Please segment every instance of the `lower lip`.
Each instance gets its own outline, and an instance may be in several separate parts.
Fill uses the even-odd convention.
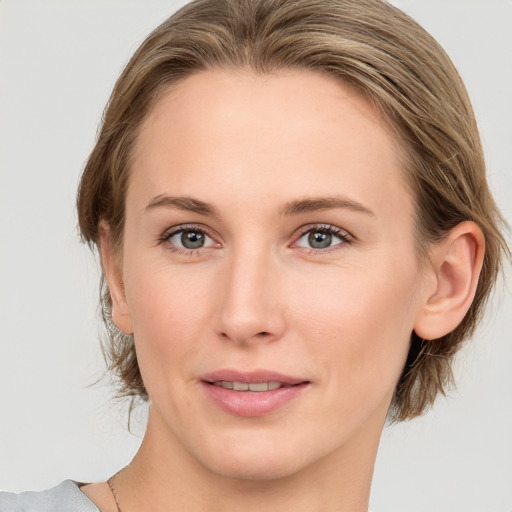
[[[211,384],[203,381],[202,384],[206,392],[209,399],[226,412],[243,417],[255,417],[267,415],[277,410],[299,396],[308,386],[308,382],[292,386],[262,392],[240,391],[235,391]]]

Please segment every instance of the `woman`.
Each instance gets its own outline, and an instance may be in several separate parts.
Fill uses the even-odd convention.
[[[106,482],[79,486],[68,483],[56,491],[80,501],[83,510],[158,510],[229,510],[237,508],[281,510],[367,510],[370,485],[380,434],[387,415],[398,422],[421,414],[450,383],[451,358],[475,327],[507,249],[499,230],[502,219],[488,191],[477,129],[465,91],[447,56],[424,31],[399,11],[381,2],[248,1],[195,1],[160,26],[139,49],[119,79],[106,112],[102,129],[83,175],[77,202],[83,238],[99,248],[106,283],[102,306],[110,337],[111,369],[119,376],[121,393],[151,401],[145,440],[131,464]]]

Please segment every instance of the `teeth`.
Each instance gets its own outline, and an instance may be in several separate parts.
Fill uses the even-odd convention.
[[[232,383],[232,389],[235,391],[245,391],[249,390],[249,383],[237,382],[236,381]]]
[[[228,389],[231,389],[235,391],[245,391],[262,392],[270,390],[274,390],[284,386],[281,382],[276,381],[272,381],[259,383],[252,383],[225,381],[217,381],[212,384]]]
[[[250,383],[248,386],[249,390],[259,392],[268,391],[269,387],[267,382],[262,382],[264,383]]]

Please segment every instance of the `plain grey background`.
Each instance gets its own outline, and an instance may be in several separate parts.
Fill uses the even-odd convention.
[[[184,1],[80,0],[0,0],[0,489],[16,491],[47,488],[68,477],[88,482],[105,478],[130,461],[142,438],[144,410],[134,417],[131,435],[126,428],[126,408],[111,401],[108,380],[88,388],[102,374],[103,362],[99,351],[97,303],[98,262],[78,240],[74,202],[79,174],[94,142],[97,124],[116,77],[142,39]],[[448,399],[439,399],[434,409],[423,418],[385,430],[376,467],[371,506],[377,512],[512,512],[512,299],[504,285],[499,299],[489,310],[488,319],[457,361],[458,390]],[[511,223],[512,214],[512,2],[508,0],[404,0],[393,2],[414,17],[443,44],[465,79],[476,110],[487,157],[490,182],[498,203]]]

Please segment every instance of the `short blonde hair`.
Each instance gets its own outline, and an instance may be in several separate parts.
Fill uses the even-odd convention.
[[[452,62],[436,41],[412,19],[383,0],[196,0],[181,9],[152,32],[135,53],[117,81],[106,109],[97,141],[83,172],[77,200],[80,229],[84,240],[93,246],[99,246],[99,221],[105,221],[110,227],[114,246],[119,250],[122,246],[126,193],[130,172],[130,159],[140,125],[156,102],[169,87],[194,73],[211,68],[235,69],[246,68],[262,74],[285,69],[312,70],[335,78],[357,90],[382,111],[395,130],[406,157],[406,177],[415,201],[417,246],[420,256],[425,258],[430,244],[441,239],[461,221],[474,221],[483,231],[486,244],[484,263],[474,300],[466,316],[457,328],[442,338],[432,341],[419,340],[412,332],[409,357],[397,386],[392,408],[392,419],[399,421],[415,417],[431,406],[437,394],[443,393],[452,382],[451,364],[454,355],[478,324],[486,301],[495,283],[504,252],[510,254],[501,232],[505,224],[488,188],[483,154],[473,111],[465,88]],[[111,294],[102,279],[102,309],[108,337],[104,347],[109,367],[118,378],[120,395],[148,399],[137,361],[133,337],[120,332],[111,321]]]

